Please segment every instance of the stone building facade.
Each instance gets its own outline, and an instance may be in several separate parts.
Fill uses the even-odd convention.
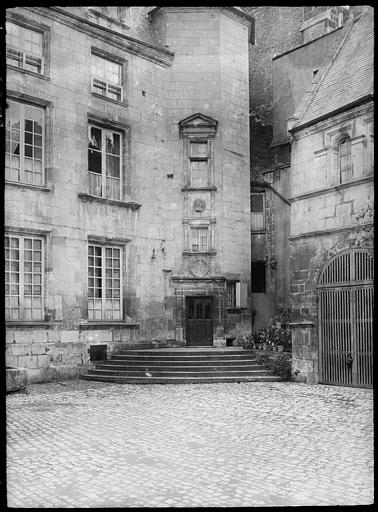
[[[248,49],[253,18],[236,7],[149,7],[19,7],[7,10],[7,80],[5,202],[6,365],[27,368],[29,382],[77,376],[102,350],[109,354],[123,347],[225,343],[227,338],[250,330],[250,226],[249,193],[250,169],[248,104],[249,100],[249,72]]]
[[[343,38],[330,61],[308,95],[304,97],[289,123],[291,142],[290,196],[291,208],[290,231],[290,293],[292,308],[293,354],[293,369],[301,381],[348,385],[373,386],[372,334],[373,282],[372,219],[374,200],[373,177],[374,168],[373,153],[373,81],[374,31],[373,8],[365,7],[353,13],[346,25]]]

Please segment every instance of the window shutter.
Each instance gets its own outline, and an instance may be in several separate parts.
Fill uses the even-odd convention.
[[[237,282],[236,285],[236,307],[243,308],[247,308],[248,301],[247,300],[247,283],[243,283]]]

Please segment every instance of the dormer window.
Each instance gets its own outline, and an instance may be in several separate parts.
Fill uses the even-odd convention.
[[[340,182],[343,183],[351,179],[353,174],[351,154],[351,141],[349,137],[345,137],[341,139],[338,145],[338,159],[340,178]]]

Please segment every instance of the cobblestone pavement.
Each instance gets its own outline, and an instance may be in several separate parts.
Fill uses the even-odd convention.
[[[65,508],[124,507],[198,507],[338,505],[361,505],[373,503],[373,390],[288,383],[236,383],[173,385],[122,385],[85,381],[67,381],[63,383],[37,384],[29,387],[29,394],[7,395],[7,475],[8,507],[61,507]]]

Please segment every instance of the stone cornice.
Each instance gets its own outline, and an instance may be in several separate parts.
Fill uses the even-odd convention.
[[[173,7],[183,12],[185,10],[191,10],[195,9],[198,10],[211,9],[216,8],[221,9],[227,15],[239,21],[245,21],[249,24],[254,23],[254,17],[249,14],[241,9],[233,6],[212,6],[178,6],[174,7],[166,6],[157,6],[152,9],[148,12],[148,16],[153,17],[159,10],[163,9],[168,9]]]
[[[324,188],[311,191],[289,198],[290,204],[296,201],[304,200],[312,197],[326,194],[343,189],[369,182],[374,181],[374,175],[366,175],[344,183],[342,183]]]
[[[174,57],[174,53],[161,47],[136,39],[126,34],[123,34],[99,25],[88,20],[83,17],[78,16],[60,7],[52,6],[48,8],[40,7],[24,8],[24,9],[61,23],[96,38],[106,42],[125,51],[154,62],[165,67],[171,65]]]

